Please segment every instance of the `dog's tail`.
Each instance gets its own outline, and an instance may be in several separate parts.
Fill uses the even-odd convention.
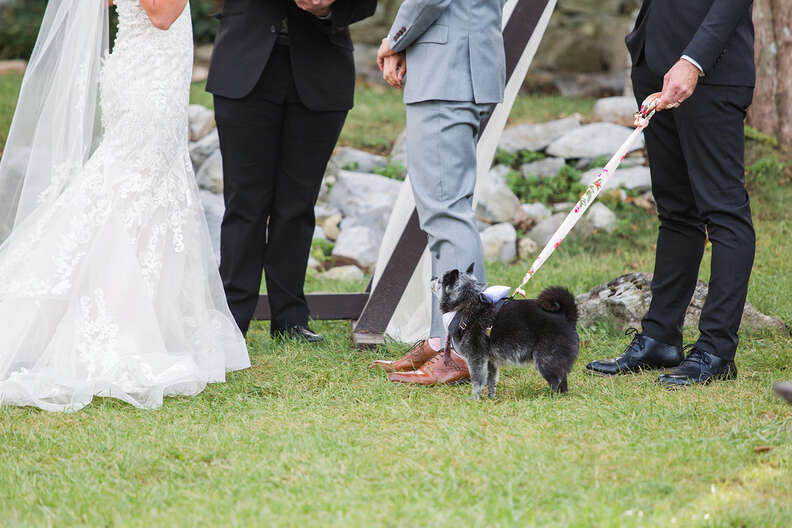
[[[572,324],[576,324],[578,317],[578,311],[575,299],[571,292],[565,288],[556,286],[547,288],[541,292],[537,300],[542,309],[549,312],[559,312],[564,314],[568,321]]]

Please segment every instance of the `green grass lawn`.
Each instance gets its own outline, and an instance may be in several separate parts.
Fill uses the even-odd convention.
[[[321,322],[313,325],[329,339],[321,347],[269,340],[267,323],[256,323],[248,339],[253,368],[229,375],[227,384],[213,385],[196,398],[171,398],[160,411],[140,411],[112,400],[99,400],[81,412],[62,416],[29,409],[0,407],[0,526],[358,526],[781,527],[792,526],[792,408],[770,395],[773,381],[792,378],[792,346],[788,334],[744,334],[738,353],[739,380],[680,391],[660,390],[651,374],[606,379],[583,374],[586,361],[618,354],[627,342],[618,329],[602,326],[581,330],[581,357],[571,376],[569,394],[554,398],[534,368],[504,370],[497,400],[473,403],[469,386],[426,389],[390,384],[382,373],[366,367],[374,357],[397,357],[405,347],[393,343],[371,353],[352,350],[348,322]],[[563,284],[578,293],[625,272],[652,269],[655,220],[647,213],[626,206],[618,212],[624,220],[614,235],[567,241],[529,285],[529,295],[550,284]],[[751,180],[758,237],[757,259],[748,299],[760,309],[792,324],[792,216],[787,208],[792,190],[783,171],[754,169]],[[345,142],[378,150],[388,144],[401,128],[398,96],[373,88],[362,91],[344,134]],[[541,119],[591,108],[590,102],[528,97],[519,99],[517,120]],[[489,266],[490,283],[515,284],[529,263]],[[365,285],[322,282],[310,273],[309,290],[356,291]],[[775,153],[758,143],[751,148],[751,160]],[[709,275],[709,249],[700,276]],[[0,109],[9,105],[0,91]]]

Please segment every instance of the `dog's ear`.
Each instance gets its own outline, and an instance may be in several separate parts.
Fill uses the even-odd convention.
[[[459,272],[456,268],[446,273],[443,278],[443,285],[448,286],[454,284],[458,280]]]
[[[468,274],[472,274],[475,268],[475,263],[471,263],[469,267],[467,269],[466,273]]]

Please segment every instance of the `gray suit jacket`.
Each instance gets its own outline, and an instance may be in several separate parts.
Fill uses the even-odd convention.
[[[481,104],[502,102],[505,83],[505,54],[502,33],[503,0],[404,0],[389,34],[390,47],[397,52],[407,50],[407,74],[405,90],[405,104],[434,100],[475,102]]]

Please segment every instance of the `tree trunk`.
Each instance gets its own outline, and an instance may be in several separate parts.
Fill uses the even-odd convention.
[[[757,70],[757,80],[753,104],[748,115],[748,124],[767,134],[778,137],[782,144],[792,145],[792,3],[788,0],[755,0],[753,15],[756,32],[755,54]]]

